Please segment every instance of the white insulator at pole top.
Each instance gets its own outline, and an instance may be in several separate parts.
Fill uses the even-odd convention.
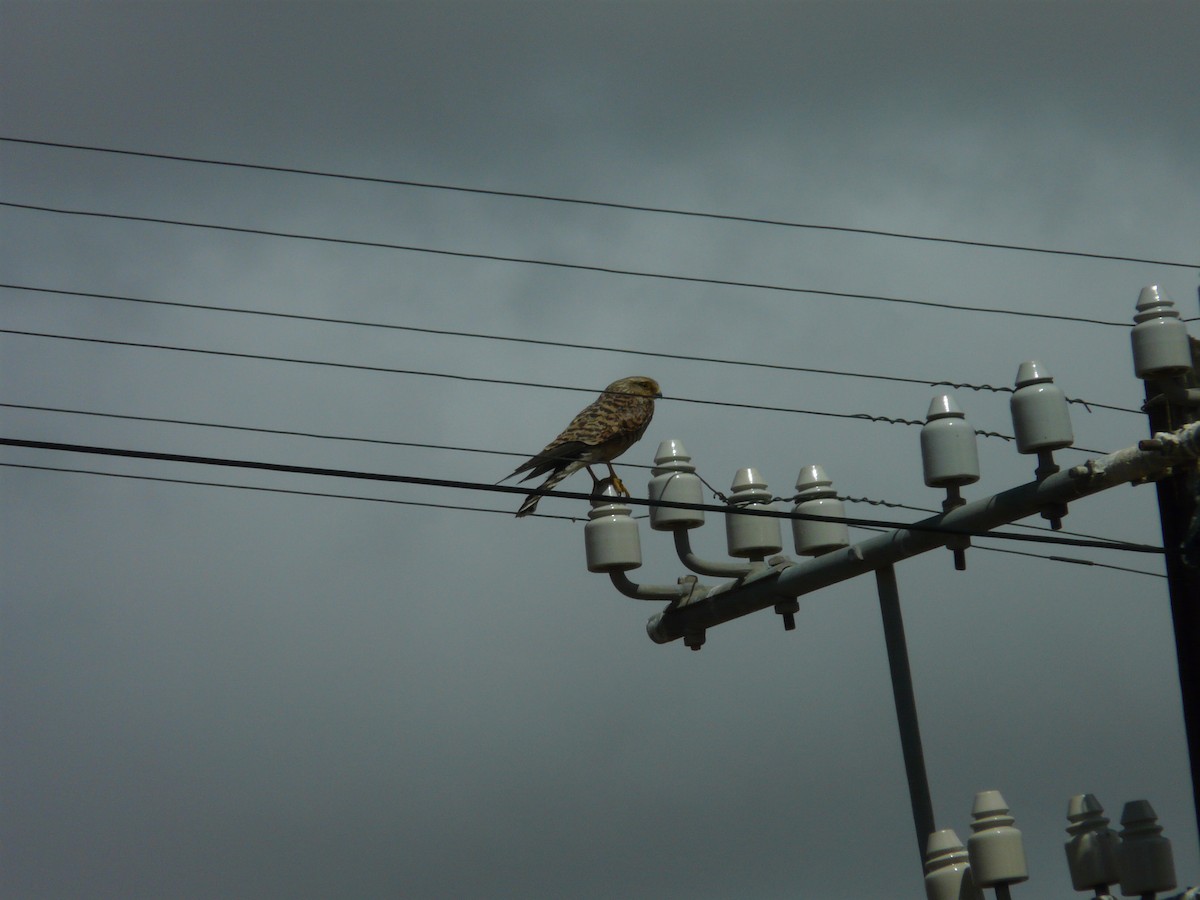
[[[1141,379],[1163,378],[1184,374],[1192,369],[1192,359],[1187,329],[1180,317],[1174,303],[1158,285],[1149,285],[1141,290],[1136,307],[1135,324],[1130,332],[1135,373]]]

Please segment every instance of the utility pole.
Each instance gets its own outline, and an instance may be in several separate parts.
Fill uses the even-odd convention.
[[[894,567],[889,565],[876,569],[875,573],[901,743],[918,846],[918,858],[924,858],[930,836],[936,831],[936,827],[917,714],[915,697]]]
[[[1038,513],[1057,531],[1069,503],[1122,484],[1157,484],[1195,809],[1200,832],[1200,379],[1200,344],[1192,340],[1173,303],[1154,285],[1141,290],[1131,335],[1135,374],[1144,381],[1152,438],[1065,469],[1054,463],[1053,452],[1074,444],[1066,397],[1038,361],[1021,363],[1010,405],[1018,453],[1037,455],[1034,481],[967,503],[958,490],[979,478],[975,433],[950,395],[934,398],[920,439],[926,486],[946,489],[943,513],[850,545],[841,501],[821,466],[806,466],[799,475],[791,515],[772,509],[773,496],[757,469],[739,469],[724,511],[729,555],[744,562],[706,561],[692,550],[688,532],[705,524],[701,480],[681,441],[660,443],[646,501],[618,499],[612,486],[593,500],[585,535],[588,571],[608,574],[618,592],[636,599],[669,603],[646,623],[650,639],[662,645],[680,639],[691,651],[703,648],[709,629],[771,607],[782,617],[785,630],[794,630],[800,597],[869,572],[876,576],[915,829],[923,860],[938,869],[963,848],[935,829],[894,571],[898,562],[943,546],[953,551],[956,570],[963,570],[970,537]],[[680,562],[693,573],[672,584],[635,584],[626,573],[642,565],[637,523],[630,515],[634,503],[649,505],[651,529],[672,532]],[[782,554],[781,517],[790,517],[798,560]],[[1016,870],[988,883],[1007,896],[1007,884],[1026,878]],[[714,585],[699,582],[697,574],[731,579]]]
[[[1175,466],[1156,482],[1184,720],[1191,775],[1194,810],[1200,831],[1200,538],[1198,518],[1199,471],[1194,463]],[[1151,435],[1168,432],[1200,419],[1200,349],[1189,338],[1172,302],[1154,285],[1141,290],[1133,336],[1135,371],[1145,381],[1146,405]]]

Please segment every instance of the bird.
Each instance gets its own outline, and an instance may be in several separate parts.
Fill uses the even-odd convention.
[[[524,472],[529,472],[521,481],[526,481],[546,473],[550,473],[540,487],[549,490],[580,469],[587,469],[595,485],[601,482],[591,470],[592,465],[606,464],[612,483],[623,495],[630,495],[612,467],[612,462],[640,439],[651,421],[654,411],[654,400],[663,397],[658,382],[647,376],[630,376],[613,382],[605,388],[597,399],[577,414],[566,428],[540,452],[519,466],[502,481]],[[516,512],[516,517],[524,517],[534,512],[541,498],[541,494],[529,494]]]

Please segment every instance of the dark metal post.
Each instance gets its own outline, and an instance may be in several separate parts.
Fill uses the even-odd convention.
[[[1195,464],[1178,466],[1169,476],[1156,482],[1162,532],[1186,737],[1190,764],[1193,803],[1200,832],[1200,539],[1188,530],[1196,527],[1200,473]],[[1151,382],[1147,382],[1147,405],[1151,434],[1171,430],[1196,419],[1196,408],[1168,401]],[[1189,386],[1196,381],[1196,369],[1188,378]]]
[[[915,698],[900,606],[894,567],[886,564],[875,571],[895,704],[920,859],[923,867],[928,837],[936,830],[917,716]]]

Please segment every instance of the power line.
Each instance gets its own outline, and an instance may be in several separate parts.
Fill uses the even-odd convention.
[[[255,433],[390,446],[440,450],[524,458],[531,456],[535,451],[519,452],[364,437],[335,435],[314,432],[228,424],[173,418],[114,413],[6,402],[0,402],[0,408],[6,408],[155,423],[180,425]]]
[[[464,511],[502,514],[509,517],[513,515],[511,510],[403,500],[388,498],[275,488],[263,486],[129,474],[96,470],[0,462],[1,467],[62,473],[96,475],[121,479],[212,487],[291,495],[349,500],[397,505]],[[578,517],[541,513],[537,513],[538,517],[578,522]]]
[[[0,283],[0,289],[14,290],[206,311],[211,311],[308,322],[394,330],[415,333],[517,343],[558,348],[618,353],[643,357],[708,363],[801,373],[830,375],[936,387],[943,386],[980,392],[1013,393],[1012,387],[924,379],[818,368],[700,356],[693,354],[679,354],[539,339],[443,329],[273,311],[255,310],[228,306],[134,297],[124,295],[68,290],[4,283]],[[1088,409],[1098,408],[1141,415],[1139,410],[1068,397],[1068,402],[1081,405]]]
[[[1023,245],[923,235],[913,233],[754,217],[534,193],[498,190],[420,181],[358,175],[310,169],[212,159],[199,157],[0,136],[0,141],[30,145],[269,172],[387,185],[613,209],[628,211],[789,228],[843,233],[972,247],[1184,268],[1200,268],[1200,262],[1182,262]]]
[[[850,503],[857,503],[894,509],[899,509],[935,515],[943,510],[896,502],[859,497],[837,495],[837,499]],[[1014,527],[1024,528],[1037,531],[1052,532],[1057,534],[1101,540],[1112,540],[1089,534],[1063,529],[1052,529],[1047,525],[1038,525],[1019,521],[1011,523]],[[794,498],[780,498],[784,499],[796,499]]]
[[[234,468],[434,487],[544,496],[591,501],[594,495],[587,493],[423,477],[235,459],[0,437],[0,445],[22,448]],[[923,523],[903,523],[845,517],[832,517],[768,509],[748,509],[736,506],[655,501],[633,497],[623,497],[621,503],[635,506],[680,508],[725,514],[734,508],[742,515],[793,520],[836,521],[850,525],[965,535],[1017,541],[1157,554],[1165,552],[1162,547],[1124,542],[1090,540],[954,528]]]
[[[1070,557],[1066,557],[1054,555],[1046,555],[1014,550],[1008,548],[990,547],[976,547],[988,551],[1041,559],[1057,562],[1096,567],[1163,579],[1167,577],[1164,573],[1154,572]]]
[[[113,413],[7,402],[0,402],[0,408],[5,408],[163,424],[168,424],[315,439],[428,449],[523,458],[532,455],[532,451],[508,451],[480,448],[329,434],[254,426],[237,425],[173,418]],[[842,501],[937,515],[939,510],[914,505],[862,497],[838,496]],[[1057,534],[1100,540],[1111,540],[1090,534],[1058,529]],[[652,465],[623,461],[614,465],[644,470],[656,468]],[[1040,531],[1050,531],[1049,527],[1015,521],[1014,526]],[[709,486],[714,496],[726,499],[724,495]],[[792,500],[795,498],[778,498],[784,500]]]
[[[872,294],[855,293],[754,282],[655,272],[585,264],[427,247],[386,242],[303,234],[283,231],[124,214],[58,208],[0,200],[0,206],[53,214],[165,225],[342,245],[413,252],[450,257],[512,263],[688,283],[813,295],[847,299],[867,300],[957,311],[983,313],[1126,328],[1128,323],[1050,313],[1011,310],[993,307],[969,306]]]
[[[599,389],[533,382],[378,366],[356,363],[317,360],[142,342],[125,341],[13,329],[0,328],[0,334],[89,343],[95,344],[179,352],[219,357],[288,363],[391,374],[398,374],[440,378],[468,382],[597,393]],[[925,421],[863,413],[848,413],[726,401],[676,397],[664,398],[674,402],[772,412],[781,412],[897,425],[922,426]],[[1016,438],[1005,433],[976,429],[976,435],[1011,441]],[[1083,453],[1102,454],[1106,451],[1074,446],[1069,448]]]
[[[1008,548],[993,547],[971,543],[971,550],[1000,553],[1055,562],[1067,563],[1092,567],[1109,569],[1128,573],[1163,579],[1167,577],[1164,573],[1154,572],[1122,566],[1097,562],[1092,560],[1044,554],[1015,550]],[[1020,527],[1036,528],[1040,527],[1014,521],[1013,525]],[[867,531],[882,533],[886,529],[874,528],[862,528]],[[918,511],[919,507],[909,507],[902,504],[887,504]],[[1060,532],[1058,534],[1078,534],[1074,532]]]
[[[594,393],[599,389],[533,382],[461,375],[450,373],[440,373],[381,366],[268,355],[151,343],[126,341],[0,328],[0,334],[4,334],[107,345],[151,349],[223,357],[330,367],[351,370],[442,378],[460,381]]]
[[[327,498],[472,512],[500,514],[510,518],[512,510],[400,500],[388,498],[267,487],[263,486],[139,475],[98,470],[0,462],[0,467],[60,473],[92,475],[131,480],[210,487],[312,497]],[[976,550],[1017,555],[1030,558],[1102,568],[1151,577],[1166,578],[1164,574],[1077,558],[1040,554],[997,547],[975,546]],[[580,522],[580,517],[536,512],[538,518]],[[871,528],[866,530],[877,531],[882,529]]]

